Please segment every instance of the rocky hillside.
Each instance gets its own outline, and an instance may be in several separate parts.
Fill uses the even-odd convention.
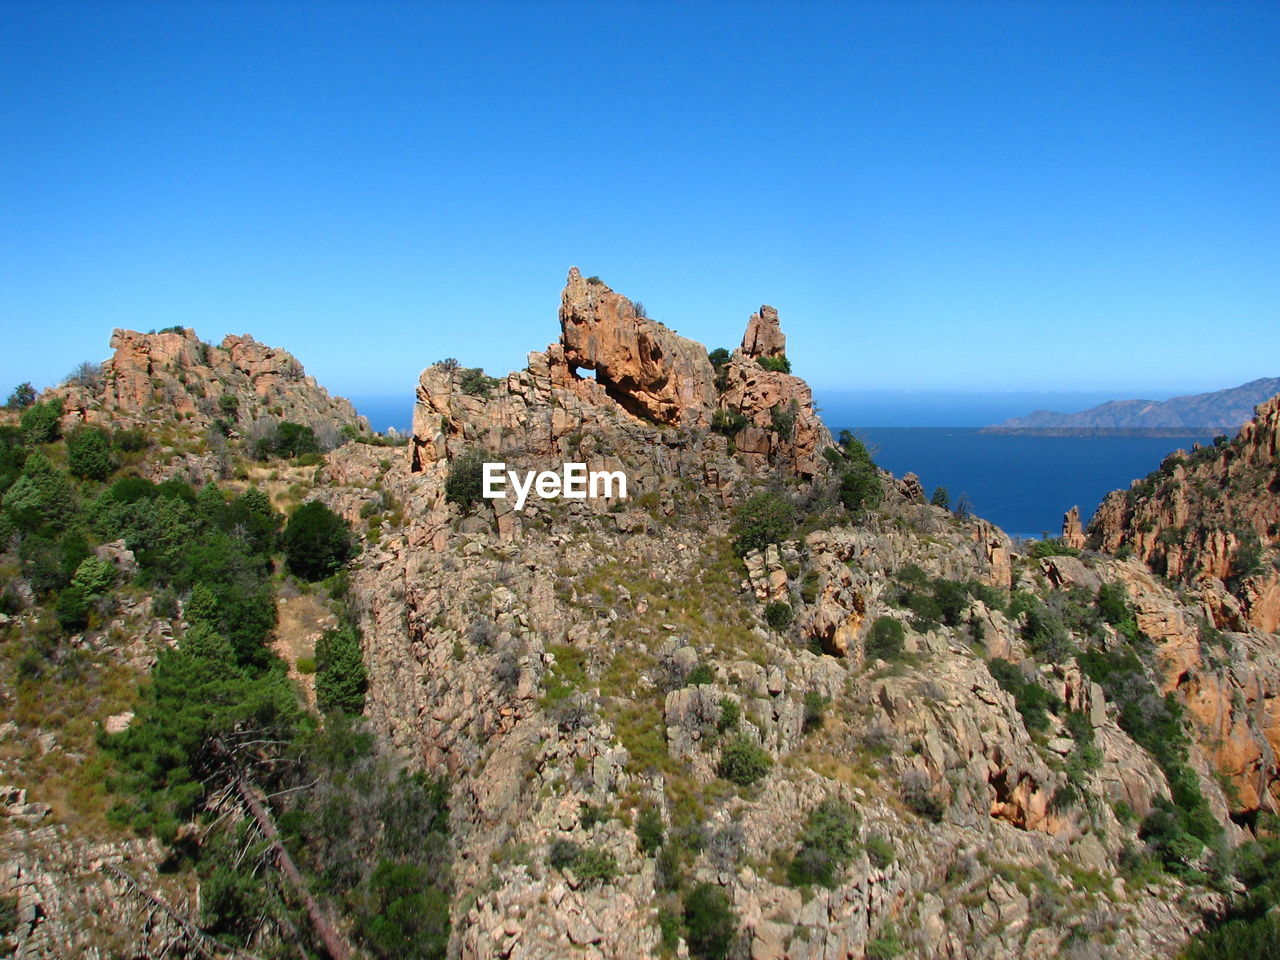
[[[1221,705],[1256,692],[1201,643],[1196,604],[1153,579],[1139,563],[1100,556],[1019,558],[999,530],[925,504],[918,485],[883,476],[875,505],[842,499],[857,441],[830,444],[798,379],[759,364],[785,350],[775,311],[765,307],[750,321],[743,345],[713,371],[684,341],[636,312],[625,298],[573,271],[561,301],[562,338],[513,375],[478,387],[473,372],[436,366],[421,376],[407,475],[391,469],[378,478],[405,504],[406,528],[381,539],[354,573],[371,679],[368,716],[400,751],[453,775],[462,900],[453,922],[461,956],[639,956],[689,949],[699,956],[723,955],[697,940],[708,889],[730,906],[733,941],[753,957],[1172,955],[1216,899],[1202,872],[1242,833],[1232,821],[1265,804],[1276,773],[1264,736],[1245,728],[1247,763],[1203,751],[1217,732],[1196,728],[1183,740],[1180,704],[1137,710],[1170,686],[1161,658],[1179,652],[1220,684],[1195,691]],[[451,503],[447,480],[476,449],[524,468],[571,460],[626,469],[636,484],[629,503],[552,501],[515,514],[503,501]],[[375,476],[369,451],[348,447],[328,459],[329,496],[351,516],[360,510],[344,491]],[[789,517],[762,548],[742,543],[761,496],[782,502]],[[819,822],[834,809],[848,819],[848,853],[821,849]],[[1269,640],[1243,626],[1227,638],[1273,669]],[[1154,837],[1153,818],[1188,845],[1177,856]],[[803,863],[833,858],[831,878],[815,884]],[[575,863],[609,862],[606,881],[584,878]]]
[[[1280,378],[1261,378],[1233,388],[1202,394],[1175,397],[1165,401],[1133,400],[1111,401],[1077,413],[1037,410],[1024,417],[1013,418],[987,428],[986,432],[1052,435],[1082,435],[1097,433],[1155,436],[1184,436],[1190,434],[1234,433],[1251,417],[1254,407],[1280,391]]]
[[[1155,471],[1126,490],[1113,492],[1102,502],[1089,527],[1090,542],[1109,553],[1134,554],[1159,574],[1200,589],[1218,627],[1236,629],[1247,623],[1269,633],[1280,627],[1280,450],[1280,394],[1259,405],[1253,417],[1230,442],[1224,437],[1212,445],[1173,453]]]
[[[226,336],[218,346],[202,342],[193,329],[176,327],[159,332],[142,333],[118,328],[111,337],[112,356],[98,367],[86,365],[62,387],[46,393],[41,400],[58,399],[63,403],[62,426],[65,432],[80,424],[121,426],[183,424],[204,429],[218,423],[246,434],[268,423],[295,422],[312,428],[329,447],[334,445],[343,428],[367,433],[369,427],[346,399],[329,395],[289,352],[261,344],[249,336]]]
[[[572,269],[561,298],[558,339],[503,378],[449,360],[422,371],[410,441],[400,450],[369,436],[318,455],[253,443],[232,426],[223,477],[197,491],[176,479],[192,466],[154,443],[87,476],[79,431],[41,433],[42,412],[0,432],[5,614],[0,624],[0,776],[12,785],[0,843],[0,933],[21,956],[204,955],[499,958],[1172,957],[1212,938],[1266,913],[1240,892],[1267,889],[1276,852],[1263,816],[1277,801],[1280,665],[1275,633],[1196,583],[1160,578],[1122,544],[1043,542],[1024,555],[990,523],[928,504],[916,479],[879,472],[858,438],[826,432],[804,381],[791,373],[777,310],[762,305],[732,353],[681,338],[602,282]],[[490,459],[524,472],[573,462],[628,474],[627,498],[498,500],[480,497],[480,464]],[[169,424],[103,415],[113,428],[165,431]]]

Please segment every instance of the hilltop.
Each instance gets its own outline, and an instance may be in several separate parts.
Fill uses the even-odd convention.
[[[984,432],[1066,436],[1111,435],[1138,436],[1185,436],[1189,434],[1232,434],[1251,418],[1256,405],[1280,392],[1280,378],[1261,378],[1235,387],[1208,393],[1175,397],[1165,401],[1153,401],[1138,399],[1108,402],[1077,413],[1037,410],[1024,417],[1012,418],[986,428]]]

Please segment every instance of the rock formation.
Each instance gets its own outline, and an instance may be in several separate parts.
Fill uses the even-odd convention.
[[[1125,490],[1108,494],[1088,527],[1090,543],[1110,553],[1133,553],[1158,573],[1185,584],[1197,584],[1211,596],[1207,602],[1217,627],[1240,630],[1248,624],[1270,633],[1280,628],[1280,504],[1280,455],[1277,446],[1280,435],[1280,394],[1262,404],[1234,440],[1169,455],[1158,470]]]
[[[1276,410],[1272,406],[1230,446],[1191,455],[1130,497],[1112,498],[1090,529],[1091,545],[1135,553],[1026,556],[994,525],[926,503],[918,478],[879,474],[880,502],[858,511],[840,501],[841,461],[801,379],[760,365],[785,350],[775,311],[762,307],[730,360],[713,369],[701,346],[640,315],[631,301],[572,269],[562,298],[560,338],[505,378],[443,362],[420,374],[412,437],[401,459],[372,444],[347,443],[289,477],[286,493],[331,505],[362,535],[342,613],[358,623],[368,682],[364,719],[396,766],[450,775],[451,958],[638,958],[690,954],[680,941],[681,891],[709,884],[732,903],[737,950],[758,960],[826,960],[888,953],[923,959],[1107,955],[1125,960],[1175,955],[1224,898],[1196,877],[1215,862],[1207,847],[1154,883],[1131,871],[1145,816],[1192,791],[1229,843],[1241,840],[1255,815],[1280,802],[1280,650],[1265,627],[1264,577],[1234,569],[1243,542],[1204,531],[1211,559],[1201,561],[1144,524],[1194,531],[1227,516],[1272,549]],[[116,933],[107,903],[119,890],[92,877],[80,861],[137,866],[136,877],[180,903],[198,903],[202,876],[141,869],[165,855],[134,840],[101,847],[81,842],[12,758],[0,757],[9,829],[0,833],[0,895],[15,895],[22,925],[14,940],[39,960],[78,953]],[[81,418],[161,423],[163,404],[200,424],[216,412],[202,403],[230,392],[239,408],[318,412],[326,401],[284,354],[239,337],[207,351],[188,333],[120,334],[100,388],[67,407]],[[628,499],[488,501],[462,506],[445,496],[450,475],[474,451],[527,471],[576,461],[629,474]],[[798,886],[791,874],[807,819],[825,801],[852,809],[852,851],[826,885]],[[130,587],[129,614],[80,639],[86,653],[129,644],[116,667],[153,661],[181,628]],[[1177,702],[1188,717],[1175,778],[1117,697],[1142,690],[1141,714]],[[735,507],[761,491],[796,514],[763,548],[736,547]],[[555,860],[552,851],[573,844],[607,867],[594,878]],[[124,576],[147,555],[115,540],[95,547]],[[1144,564],[1153,541],[1178,571],[1218,571],[1171,582]],[[35,631],[34,593],[24,580],[14,591],[28,610],[0,628]],[[725,761],[732,748],[753,756],[760,778],[745,786]],[[96,721],[117,730],[145,717],[104,703]],[[185,946],[163,928],[138,953]],[[1097,666],[1109,656],[1127,670],[1121,690]],[[1079,512],[1064,517],[1064,541],[1079,547]],[[312,590],[305,602],[327,612],[327,591]],[[640,817],[656,818],[656,837],[640,838]]]
[[[249,336],[228,336],[216,347],[200,341],[193,329],[176,328],[155,333],[115,329],[109,342],[114,354],[93,374],[75,379],[48,394],[63,399],[63,429],[79,424],[126,426],[177,421],[204,428],[221,419],[246,430],[257,420],[291,421],[312,427],[317,433],[332,434],[344,426],[367,432],[368,426],[346,399],[332,396],[302,369],[302,365],[288,352],[259,343]]]
[[[704,347],[669,330],[660,323],[637,314],[634,304],[595,278],[585,281],[576,267],[571,269],[561,299],[560,315],[563,358],[572,374],[583,368],[594,371],[596,380],[608,396],[635,415],[663,424],[708,426],[715,399],[712,368]]]
[[[708,801],[702,829],[756,858],[789,857],[798,825],[822,797],[839,796],[859,808],[863,835],[891,837],[896,859],[886,867],[861,858],[837,887],[806,900],[773,877],[707,849],[693,856],[692,877],[728,889],[756,958],[860,956],[889,917],[912,932],[911,956],[1050,956],[1063,942],[1064,930],[1042,916],[1028,891],[981,866],[976,851],[1006,872],[1054,862],[1097,873],[1116,895],[1077,901],[1072,920],[1122,932],[1108,949],[1121,958],[1171,954],[1199,922],[1194,910],[1124,885],[1113,864],[1135,834],[1112,809],[1145,814],[1170,791],[1160,766],[1122,730],[1117,709],[1073,661],[1034,667],[1023,618],[974,598],[957,627],[914,625],[894,599],[895,579],[914,565],[931,577],[1048,597],[1089,595],[1107,581],[1126,585],[1143,628],[1170,655],[1184,648],[1193,612],[1138,564],[1088,556],[1026,561],[992,525],[926,504],[917,483],[885,478],[885,506],[858,523],[824,527],[744,556],[745,573],[727,556],[728,507],[776,470],[805,497],[818,497],[831,476],[822,454],[831,444],[802,379],[765,369],[750,352],[768,350],[764,309],[712,389],[675,390],[682,368],[700,385],[702,356],[636,317],[625,298],[572,272],[563,300],[561,341],[530,357],[528,368],[479,388],[473,372],[437,365],[422,373],[406,471],[378,473],[374,451],[353,445],[330,454],[325,473],[334,504],[355,517],[374,477],[406,505],[406,528],[372,546],[354,573],[371,679],[368,714],[380,733],[406,755],[455,772],[462,889],[480,891],[455,920],[460,956],[559,956],[569,943],[595,957],[650,956],[659,948],[648,905],[661,900],[655,866],[617,822],[584,827],[580,805],[657,805],[672,825],[682,816],[681,791],[708,792],[716,782],[717,724],[724,702],[735,703],[742,732],[776,760],[767,788],[733,806]],[[463,514],[443,498],[446,473],[461,454],[480,448],[530,468],[568,459],[624,468],[637,481],[631,503],[540,501],[518,515],[497,500]],[[1212,772],[1232,769],[1255,786],[1232,809],[1267,803],[1276,770],[1241,724],[1244,706],[1220,748],[1207,732],[1190,751],[1200,788],[1229,830],[1228,802]],[[598,844],[617,860],[621,876],[603,889],[506,857],[508,848],[543,850],[557,838]],[[1025,666],[1061,705],[1042,736],[1025,726],[1016,701],[974,652],[975,637],[987,655]],[[1100,757],[1083,790],[1101,800],[1086,809],[1061,805],[1075,740],[1064,719],[1070,710],[1087,718]],[[886,617],[908,623],[906,646],[919,667],[887,669],[863,655],[871,625]],[[1195,701],[1229,702],[1241,688],[1179,685],[1175,676],[1164,685]],[[936,824],[903,811],[899,789],[940,811]],[[812,733],[806,710],[830,700],[834,719],[825,733]],[[769,630],[762,617],[768,603],[794,611],[789,629]],[[848,767],[870,748],[886,759],[865,777]],[[575,675],[575,693],[552,706],[545,692]],[[1078,637],[1079,644],[1118,642],[1110,626],[1105,637]],[[706,667],[696,687],[680,679]]]
[[[1078,550],[1084,548],[1086,540],[1081,523],[1079,510],[1078,506],[1074,506],[1064,514],[1062,526],[1061,540],[1066,547]]]
[[[626,462],[641,492],[659,493],[659,488],[693,480],[713,491],[727,491],[750,470],[775,465],[809,477],[823,470],[822,451],[833,442],[814,409],[810,390],[801,378],[767,370],[738,350],[725,370],[720,391],[705,348],[648,318],[638,317],[632,302],[595,278],[584,280],[576,267],[571,269],[560,301],[561,338],[544,351],[531,353],[527,368],[468,392],[461,369],[438,364],[421,373],[408,459],[414,473],[476,448],[533,466],[578,458],[594,469]],[[742,419],[728,440],[709,430],[716,411],[731,411]],[[594,379],[578,374],[583,369],[595,371]]]
[[[762,357],[779,357],[786,355],[786,338],[781,329],[777,309],[767,305],[762,305],[758,314],[751,315],[741,346],[743,354],[754,359]]]

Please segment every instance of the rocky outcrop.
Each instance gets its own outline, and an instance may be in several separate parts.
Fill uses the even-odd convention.
[[[752,468],[761,469],[780,461],[791,465],[795,471],[807,476],[813,476],[823,471],[822,452],[832,444],[829,432],[816,413],[810,388],[800,377],[761,367],[757,360],[739,350],[734,352],[723,373],[724,388],[720,400],[721,409],[747,421],[734,435],[736,450]]]
[[[1064,514],[1062,525],[1061,539],[1065,547],[1078,550],[1084,548],[1086,541],[1080,518],[1079,507],[1074,506]]]
[[[1195,584],[1214,595],[1207,603],[1219,628],[1239,630],[1249,625],[1270,633],[1280,628],[1280,458],[1280,399],[1280,395],[1259,406],[1255,416],[1233,440],[1169,455],[1158,470],[1126,490],[1110,493],[1100,506],[1089,526],[1089,543],[1108,552],[1135,555],[1157,572],[1185,584]]]
[[[309,426],[332,441],[343,426],[367,433],[368,425],[347,400],[329,395],[289,352],[258,343],[251,336],[228,336],[217,346],[201,342],[193,329],[174,329],[154,333],[117,329],[111,336],[112,357],[103,363],[99,371],[75,379],[49,393],[64,400],[64,430],[81,423],[122,426],[176,422],[204,428],[219,420],[247,432],[257,420],[290,421]]]
[[[1179,591],[1136,560],[1097,555],[1026,557],[992,524],[927,503],[917,478],[880,475],[883,497],[855,519],[839,505],[836,474],[822,455],[831,444],[803,381],[759,360],[784,355],[776,313],[763,307],[734,356],[711,372],[701,347],[646,319],[631,301],[572,270],[562,301],[561,339],[498,379],[446,362],[422,371],[406,456],[360,443],[340,446],[296,483],[369,534],[349,571],[348,613],[359,623],[369,682],[364,714],[381,747],[404,766],[449,774],[453,888],[451,958],[636,958],[690,954],[671,934],[684,892],[706,883],[725,891],[737,917],[736,951],[760,960],[827,960],[893,951],[921,960],[1108,955],[1124,960],[1173,955],[1222,899],[1190,878],[1134,883],[1124,851],[1142,848],[1139,819],[1172,794],[1163,771],[1079,654],[1125,648],[1124,631],[1099,617],[1099,589],[1120,583],[1145,642],[1135,679],[1185,703],[1191,740],[1185,763],[1227,835],[1276,802],[1280,669],[1272,638],[1246,622],[1257,605],[1202,577]],[[48,908],[70,927],[122,891],[48,859],[65,846],[71,858],[114,864],[120,851],[77,848],[51,830],[35,788],[1,759],[12,829],[0,832],[0,895],[12,888],[27,921]],[[523,471],[576,462],[629,474],[628,499],[485,501],[463,510],[445,497],[448,476],[463,454],[480,451]],[[795,888],[788,876],[807,819],[825,799],[849,807],[855,847],[827,887]],[[148,382],[109,371],[117,404],[145,399],[150,379],[219,366],[185,335],[166,333],[152,347],[130,341],[121,370],[149,369]],[[733,505],[762,488],[790,501],[802,520],[775,543],[736,556]],[[242,339],[224,350],[254,397],[297,382],[276,352]],[[150,635],[141,615],[102,631],[118,637]],[[759,778],[744,786],[724,762],[734,749]],[[86,952],[62,932],[39,957]],[[101,549],[124,572],[135,560],[119,542]],[[1036,629],[1054,622],[1063,632],[1047,654]],[[103,709],[103,729],[123,729],[133,716]],[[6,847],[23,834],[40,840],[39,856]],[[1240,631],[1213,632],[1204,618],[1241,624]],[[137,954],[166,950],[168,942],[136,945]],[[138,870],[148,888],[168,881]],[[157,633],[145,652],[173,639]]]
[[[723,373],[720,393],[705,348],[636,313],[633,303],[595,278],[583,279],[577,267],[571,269],[561,298],[561,339],[543,351],[530,353],[527,368],[496,380],[477,381],[477,372],[443,363],[424,370],[419,380],[409,452],[410,471],[422,475],[469,450],[480,449],[528,468],[557,466],[564,461],[586,462],[589,470],[626,468],[633,495],[654,494],[666,501],[672,488],[693,482],[704,492],[725,503],[740,480],[759,468],[775,466],[809,478],[825,470],[821,454],[833,441],[816,413],[809,388],[800,378],[767,370],[737,350]],[[728,439],[710,429],[715,411],[732,411],[743,423]],[[501,519],[507,504],[498,503],[499,523],[514,531],[517,518]]]
[[[576,267],[571,268],[561,299],[560,316],[564,360],[573,375],[583,368],[594,371],[596,381],[608,396],[633,414],[663,424],[708,426],[715,400],[714,375],[705,347],[680,336],[654,320],[638,315],[634,303],[595,278],[585,281]]]
[[[741,344],[741,350],[744,355],[753,359],[764,357],[772,358],[786,356],[786,338],[781,329],[777,309],[767,305],[762,305],[759,312],[751,316]]]

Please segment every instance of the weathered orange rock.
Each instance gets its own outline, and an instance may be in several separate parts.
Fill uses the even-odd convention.
[[[1254,419],[1245,425],[1234,440],[1214,450],[1172,454],[1159,471],[1125,491],[1115,491],[1106,497],[1089,525],[1089,543],[1111,553],[1127,549],[1158,572],[1186,584],[1209,580],[1231,582],[1236,603],[1214,602],[1210,604],[1219,627],[1232,627],[1231,611],[1237,607],[1247,623],[1269,632],[1280,628],[1280,575],[1273,561],[1280,559],[1280,413],[1279,395],[1258,406]],[[1261,549],[1252,573],[1239,566],[1252,551],[1252,539]]]
[[[181,420],[205,428],[219,418],[247,426],[258,419],[289,420],[311,426],[319,434],[328,436],[347,424],[363,431],[369,427],[346,399],[332,396],[305,373],[299,361],[286,351],[260,344],[248,336],[227,336],[217,347],[201,342],[192,328],[149,333],[116,329],[109,342],[114,352],[91,383],[73,381],[48,393],[63,398],[65,428],[81,423],[122,424]],[[235,402],[232,408],[224,407],[224,395]]]
[[[751,316],[742,341],[741,350],[747,356],[752,358],[785,356],[786,338],[781,329],[777,309],[767,305],[762,305],[759,312]]]
[[[777,466],[810,477],[825,468],[821,453],[832,441],[816,413],[808,386],[798,377],[766,370],[738,350],[724,371],[724,391],[718,394],[706,348],[637,313],[632,302],[597,280],[585,281],[576,267],[571,269],[560,302],[561,339],[543,351],[530,353],[527,370],[511,373],[485,394],[468,395],[460,389],[460,370],[437,365],[424,371],[419,381],[409,459],[415,473],[478,446],[494,453],[516,447],[522,456],[550,464],[604,446],[615,450],[628,469],[665,483],[674,469],[699,473],[705,486],[727,493],[740,472],[708,455],[713,447],[725,453],[725,442],[708,431],[716,408],[740,414],[747,422],[733,439],[739,467]],[[593,369],[594,379],[578,372]]]
[[[1082,549],[1085,545],[1086,539],[1082,528],[1078,506],[1074,506],[1065,513],[1063,518],[1061,538],[1065,546],[1074,549]]]
[[[653,319],[639,316],[632,302],[597,280],[586,281],[575,266],[570,271],[562,296],[560,316],[565,361],[573,371],[583,368],[595,371],[595,379],[615,401],[634,414],[664,424],[708,424],[715,404],[714,372],[703,346],[678,335]]]
[[[832,445],[830,434],[817,415],[809,386],[799,377],[765,369],[740,350],[734,353],[724,370],[724,390],[719,401],[723,410],[741,414],[749,423],[734,437],[738,450],[752,465],[759,467],[778,461],[789,463],[802,475],[815,475],[823,469],[822,452]]]

